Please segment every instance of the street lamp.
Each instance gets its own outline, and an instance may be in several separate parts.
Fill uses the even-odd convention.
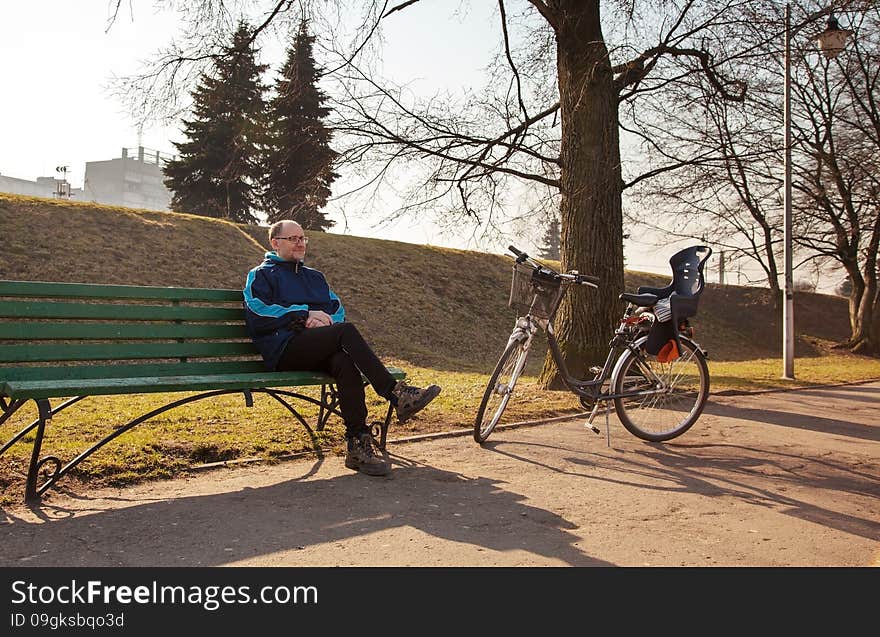
[[[793,297],[792,212],[791,146],[791,3],[787,1],[785,11],[785,55],[784,110],[784,257],[785,282],[783,312],[783,357],[784,369],[782,379],[794,380],[794,320]],[[828,20],[826,29],[816,36],[817,43],[824,56],[828,59],[836,57],[843,49],[852,31],[840,28],[838,21],[832,14]]]

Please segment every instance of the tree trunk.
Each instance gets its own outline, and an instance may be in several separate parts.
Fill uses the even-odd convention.
[[[851,330],[852,334],[847,346],[856,353],[876,355],[880,353],[880,308],[878,308],[878,294],[876,277],[865,277],[864,285],[854,285],[849,301]]]
[[[589,366],[604,363],[610,337],[624,307],[618,297],[623,288],[622,193],[618,122],[618,101],[609,60],[600,25],[599,1],[560,0],[557,4],[556,37],[561,126],[561,261],[563,269],[600,276],[600,290],[583,287],[572,288],[560,308],[555,323],[557,336],[564,359],[570,373],[583,378]],[[546,388],[559,388],[561,384],[556,367],[548,352],[540,380]]]
[[[773,250],[773,232],[769,225],[763,227],[763,246],[764,252],[767,256],[767,263],[768,283],[771,293],[771,302],[774,313],[781,313],[783,305],[782,291],[779,284],[779,272]]]

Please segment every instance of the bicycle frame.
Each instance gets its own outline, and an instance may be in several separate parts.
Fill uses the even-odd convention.
[[[606,401],[618,398],[646,396],[661,393],[666,389],[665,384],[648,365],[642,368],[650,375],[650,380],[656,384],[657,389],[621,393],[617,394],[600,392],[602,387],[606,381],[613,377],[613,366],[624,348],[631,350],[637,357],[641,358],[632,341],[626,338],[623,321],[618,328],[609,344],[609,351],[601,371],[596,378],[589,380],[578,379],[570,374],[557,342],[551,321],[544,321],[527,315],[518,319],[508,342],[516,340],[524,343],[524,350],[515,370],[518,376],[522,369],[533,338],[543,323],[552,357],[559,371],[562,380],[568,389],[580,397],[594,401]]]

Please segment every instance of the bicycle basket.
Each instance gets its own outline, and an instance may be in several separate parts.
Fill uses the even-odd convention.
[[[564,293],[564,289],[560,281],[539,275],[531,266],[517,263],[513,267],[510,295],[508,306],[516,310],[519,317],[529,313],[536,318],[548,320],[553,318]]]

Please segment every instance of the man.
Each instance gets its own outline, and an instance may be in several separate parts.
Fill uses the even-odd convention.
[[[353,324],[344,322],[345,314],[340,299],[329,287],[321,271],[303,266],[307,242],[302,227],[295,221],[283,220],[269,227],[269,239],[273,251],[266,253],[264,262],[248,273],[244,293],[247,328],[268,369],[276,371],[307,370],[326,372],[335,379],[339,398],[339,405],[345,425],[347,448],[345,466],[370,475],[386,475],[390,468],[385,460],[375,455],[366,421],[367,413],[362,375],[366,377],[378,395],[389,400],[394,406],[399,422],[404,422],[431,402],[442,391],[436,384],[421,389],[393,379]]]

